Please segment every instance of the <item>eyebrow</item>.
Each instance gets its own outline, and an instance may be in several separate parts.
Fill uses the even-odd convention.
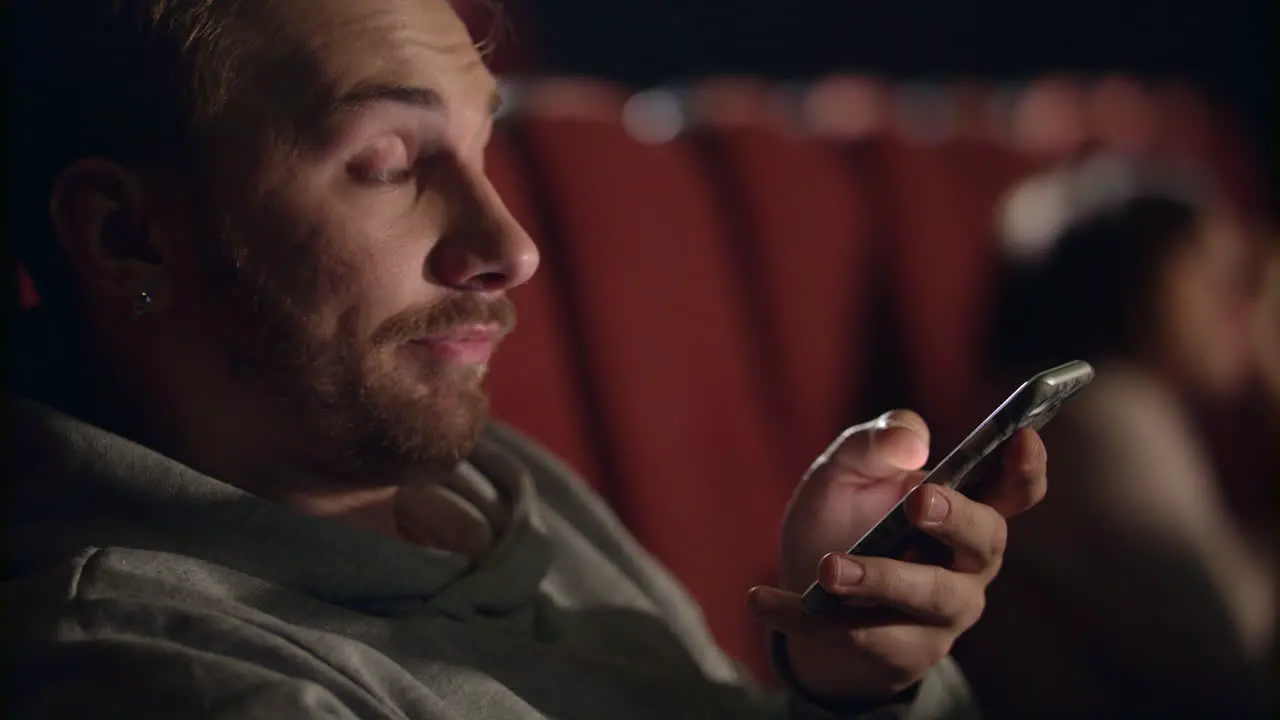
[[[331,114],[337,114],[357,110],[370,105],[382,103],[391,103],[435,111],[445,110],[446,105],[440,93],[431,88],[394,84],[369,84],[359,86],[337,98],[331,105]],[[490,92],[489,109],[491,115],[496,115],[502,105],[502,97],[496,89]]]

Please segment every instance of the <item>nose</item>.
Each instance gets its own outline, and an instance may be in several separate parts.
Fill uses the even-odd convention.
[[[447,198],[449,219],[443,234],[429,256],[430,271],[437,281],[456,290],[471,292],[496,292],[508,290],[526,282],[534,275],[539,263],[539,252],[533,240],[509,210],[483,172],[459,167],[455,196]]]

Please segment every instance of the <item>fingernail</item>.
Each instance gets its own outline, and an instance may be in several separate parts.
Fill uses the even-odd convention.
[[[924,521],[932,523],[937,523],[946,519],[950,509],[950,504],[943,492],[935,488],[929,492],[924,510]]]
[[[912,425],[896,420],[890,420],[885,424],[886,428],[899,428],[908,432],[913,436],[919,439],[921,442],[925,442],[925,437],[920,433],[918,429]]]
[[[830,564],[830,576],[831,584],[836,587],[848,587],[858,584],[863,578],[865,574],[865,568],[861,563],[847,556],[839,556],[833,555]]]
[[[756,609],[765,610],[775,604],[776,596],[774,592],[771,592],[771,588],[764,586],[758,586],[751,589],[748,594],[748,601],[750,606]]]
[[[915,438],[921,443],[925,442],[924,437],[920,434],[916,428],[891,418],[886,417],[880,421],[879,428],[882,432],[894,429],[899,429],[905,431],[911,436]]]

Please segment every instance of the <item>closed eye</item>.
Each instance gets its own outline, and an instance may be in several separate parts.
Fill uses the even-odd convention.
[[[389,168],[369,171],[362,173],[357,176],[360,181],[373,185],[378,185],[382,186],[403,184],[411,181],[415,174],[413,167],[400,167],[398,168]]]
[[[364,146],[363,151],[347,163],[348,175],[359,184],[378,186],[394,185],[409,182],[413,178],[420,153],[415,139],[398,134],[381,136]]]
[[[443,162],[448,163],[452,162],[452,155],[443,145],[422,145],[413,156],[406,160],[404,151],[391,154],[372,154],[349,165],[348,172],[359,184],[380,188],[427,183],[434,170]]]

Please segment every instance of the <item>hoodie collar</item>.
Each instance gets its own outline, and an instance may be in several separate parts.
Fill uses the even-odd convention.
[[[542,527],[536,495],[528,470],[500,449],[489,432],[459,472],[480,472],[510,501],[511,521],[491,552],[476,563],[456,554],[421,547],[330,520],[304,515],[205,475],[148,448],[39,403],[9,397],[13,474],[10,532],[11,561],[20,569],[52,562],[88,547],[126,547],[181,555],[220,565],[328,602],[368,612],[394,614],[439,601],[462,613],[481,603],[496,611],[525,603],[533,595],[550,562],[550,549]]]

